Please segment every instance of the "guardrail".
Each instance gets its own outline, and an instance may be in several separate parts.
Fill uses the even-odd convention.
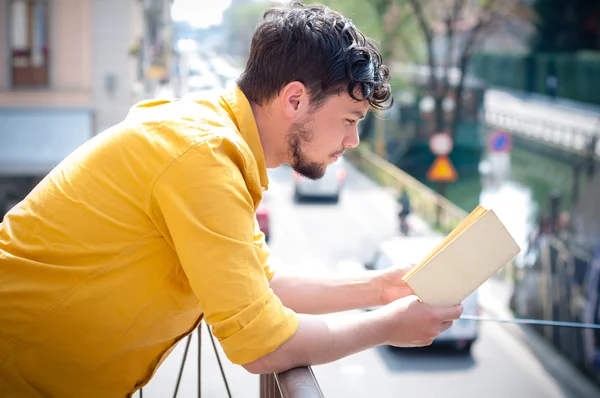
[[[501,112],[489,110],[484,113],[484,119],[487,124],[495,127],[505,129],[515,134],[556,146],[564,150],[567,150],[581,156],[586,156],[590,152],[589,145],[595,134],[573,128],[572,126],[558,125],[552,123],[544,120],[538,120],[505,114]],[[595,157],[600,157],[600,140],[598,140],[593,151]]]
[[[483,121],[489,125],[507,130],[514,134],[545,143],[573,153],[580,156],[593,156],[600,159],[600,115],[587,112],[579,112],[559,107],[552,107],[541,104],[529,103],[521,99],[499,93],[488,93],[484,104]]]
[[[260,398],[325,398],[314,375],[310,367],[299,367],[282,373],[262,375],[260,377]]]
[[[411,206],[416,214],[432,227],[436,227],[439,231],[446,234],[450,232],[466,217],[468,213],[394,165],[371,151],[366,147],[362,145],[357,148],[346,153],[345,157],[366,175],[379,184],[398,190],[405,189],[411,198]]]
[[[325,398],[311,368],[309,367],[299,367],[281,373],[260,375],[260,381],[259,398]],[[196,332],[198,339],[198,344],[197,361],[198,365],[197,386],[197,397],[202,398],[201,383],[201,370],[202,326],[204,322],[201,322]],[[188,354],[193,333],[187,337],[185,349],[174,389],[173,398],[177,398],[186,361]],[[209,327],[207,326],[210,338],[222,377],[224,382],[228,397],[232,398],[232,394],[229,385],[230,384],[225,374],[217,348],[214,337],[211,332]],[[143,398],[143,387],[138,392],[137,397]]]

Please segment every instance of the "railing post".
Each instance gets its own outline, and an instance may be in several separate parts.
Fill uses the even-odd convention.
[[[260,398],[281,398],[281,394],[277,385],[274,374],[261,374],[260,377]]]
[[[265,374],[260,376],[260,398],[324,398],[323,394],[314,375],[310,367],[299,367],[285,372],[274,374]]]
[[[201,342],[202,344],[202,330],[201,325],[202,327],[202,322],[199,323],[197,330],[198,337],[197,358],[197,366],[198,364],[197,373],[197,390],[198,398],[201,398],[202,394],[201,385],[201,365],[202,353],[201,351],[202,347]]]

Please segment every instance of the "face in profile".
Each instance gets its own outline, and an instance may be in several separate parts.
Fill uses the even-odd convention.
[[[358,129],[358,124],[365,116],[369,108],[368,101],[356,101],[346,93],[331,95],[319,108],[306,113],[299,121],[293,122],[287,133],[288,156],[290,160],[290,166],[298,173],[307,178],[315,180],[323,177],[327,166],[337,160],[343,153],[346,148],[354,148],[359,144]]]

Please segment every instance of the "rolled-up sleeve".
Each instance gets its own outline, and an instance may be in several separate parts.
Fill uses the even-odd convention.
[[[273,272],[269,264],[269,252],[256,229],[255,207],[248,184],[249,175],[245,172],[248,161],[241,149],[227,139],[215,138],[197,144],[172,162],[154,184],[150,211],[159,229],[175,250],[193,291],[200,302],[206,322],[212,326],[213,333],[220,342],[228,358],[234,363],[243,365],[251,362],[273,351],[290,338],[297,331],[298,321],[296,314],[284,306],[270,288],[268,280]]]

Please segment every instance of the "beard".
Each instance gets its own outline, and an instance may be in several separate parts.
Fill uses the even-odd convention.
[[[314,180],[322,178],[325,173],[327,165],[312,161],[305,152],[304,149],[304,145],[311,142],[313,133],[310,128],[310,124],[307,120],[300,123],[294,123],[290,128],[287,135],[288,151],[291,158],[290,166],[299,174],[309,179]]]

